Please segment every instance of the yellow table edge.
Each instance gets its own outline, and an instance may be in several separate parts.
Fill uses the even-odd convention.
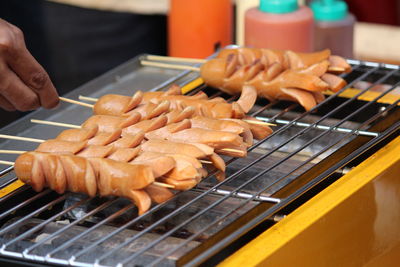
[[[388,144],[334,183],[276,224],[258,236],[232,255],[219,264],[220,267],[225,266],[254,266],[260,263],[282,247],[289,241],[326,214],[340,203],[362,187],[371,181],[386,169],[400,160],[400,155],[399,151],[400,145],[400,137],[398,137]]]
[[[196,88],[201,85],[204,84],[204,80],[201,78],[196,78],[196,79],[192,81],[185,85],[181,88],[182,94],[184,94],[188,93]]]
[[[1,189],[0,190],[0,198],[1,198],[7,195],[17,189],[24,185],[23,181],[17,180],[12,183],[8,185]]]

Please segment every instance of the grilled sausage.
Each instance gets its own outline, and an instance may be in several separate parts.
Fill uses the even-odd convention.
[[[94,115],[90,117],[81,125],[81,128],[86,129],[96,128],[97,127],[99,132],[113,132],[117,129],[120,129],[128,127],[138,122],[142,119],[141,114],[137,112],[130,112],[129,116],[121,117],[123,116],[100,115]]]
[[[216,149],[220,149],[227,148],[234,146],[239,146],[243,145],[243,139],[238,135],[233,133],[220,131],[202,129],[200,128],[192,128],[188,129],[173,133],[166,139],[172,141],[190,143],[199,143],[207,145]]]
[[[237,68],[234,67],[238,60],[235,55],[227,60],[219,59],[212,59],[203,64],[201,68],[201,75],[206,83],[211,86],[218,88],[230,94],[239,94],[244,86],[250,85],[256,88],[258,95],[272,101],[276,99],[280,99],[300,102],[307,111],[316,104],[313,93],[308,92],[320,92],[329,89],[329,84],[325,82],[317,76],[305,72],[289,70],[285,70],[279,63],[274,63],[266,68],[258,61],[256,61],[249,65],[241,66]]]
[[[223,49],[217,56],[217,58],[226,59],[230,54],[234,54],[238,56],[240,65],[245,65],[250,64],[256,60],[260,60],[263,65],[267,66],[277,62],[286,68],[284,69],[300,69],[308,67],[324,60],[328,60],[331,66],[337,68],[342,68],[346,72],[350,71],[351,67],[342,57],[332,55],[329,49],[324,50],[312,53],[298,53],[288,50],[284,51],[280,50],[263,49],[255,48],[245,48],[230,49]]]
[[[54,139],[50,139],[40,144],[36,149],[36,151],[41,152],[58,153],[63,152],[61,153],[66,153],[75,154],[82,150],[87,145],[87,141],[72,142],[68,141]]]
[[[151,184],[144,189],[153,201],[157,203],[162,203],[172,198],[174,195],[169,189],[152,184]]]
[[[217,118],[240,118],[244,116],[244,111],[236,102],[232,103],[212,101],[205,99],[200,99],[196,97],[183,95],[161,95],[157,98],[151,98],[150,102],[157,104],[167,101],[170,103],[170,110],[182,110],[187,107],[191,107],[195,108],[195,114]],[[95,105],[94,112],[96,114],[126,116],[130,110],[129,101],[133,97],[116,95],[106,95],[99,98]],[[125,103],[127,106],[123,108],[121,103]],[[111,108],[115,105],[115,109]],[[125,99],[122,102],[121,99]]]
[[[95,127],[83,129],[68,129],[61,132],[55,139],[65,141],[75,142],[86,141],[96,135],[98,131],[98,127],[96,125]]]
[[[151,152],[142,152],[136,157],[132,160],[129,162],[132,164],[140,164],[147,165],[151,167],[153,171],[154,177],[160,177],[164,175],[177,167],[178,163],[179,162],[176,162],[174,158],[167,154],[155,154]]]
[[[95,158],[87,159],[72,155],[59,155],[37,152],[26,152],[18,157],[15,163],[14,167],[17,177],[22,181],[32,186],[34,190],[41,191],[44,187],[48,187],[59,193],[67,191],[83,193],[93,197],[97,194],[104,196],[119,196],[128,198],[135,202],[139,209],[139,213],[145,212],[150,206],[146,198],[140,190],[154,182],[154,177],[150,167],[143,165],[134,165],[115,161],[107,159]]]
[[[160,116],[147,120],[143,120],[122,130],[122,136],[131,135],[135,136],[137,134],[141,132],[145,133],[162,127],[165,126],[168,120],[166,116],[164,115],[160,115]]]
[[[165,140],[152,139],[145,142],[141,145],[142,151],[153,152],[168,154],[182,154],[190,156],[198,159],[207,157],[207,156],[212,154],[215,151],[211,148],[206,146],[207,150],[203,149],[195,144],[190,144],[179,142],[173,142]]]
[[[93,108],[93,113],[97,115],[113,115],[118,116],[123,115],[129,111],[133,110],[136,107],[141,103],[143,96],[142,92],[138,91],[131,97],[122,96],[120,95],[110,94],[102,96],[96,103]]]

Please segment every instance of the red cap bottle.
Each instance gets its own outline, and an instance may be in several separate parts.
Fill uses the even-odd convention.
[[[261,48],[266,48],[284,50],[292,50],[298,52],[312,52],[314,49],[314,25],[313,14],[310,8],[305,6],[299,7],[296,0],[260,0],[260,4],[259,8],[252,8],[247,11],[245,15],[245,45],[250,47]]]

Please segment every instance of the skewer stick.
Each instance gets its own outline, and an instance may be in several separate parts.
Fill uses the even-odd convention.
[[[91,104],[90,104],[75,100],[62,97],[59,97],[59,99],[65,102],[66,102],[79,105],[87,107],[92,108],[95,106]]]
[[[200,72],[200,67],[197,67],[180,64],[176,64],[164,63],[154,62],[143,60],[141,60],[141,64],[145,66],[151,66],[156,67],[173,69],[184,70],[188,70]],[[345,69],[340,67],[328,67],[328,72],[339,72],[341,73],[345,71]],[[167,60],[170,61],[175,61],[173,60]],[[168,61],[166,60],[165,60],[163,61]]]
[[[97,102],[98,100],[98,98],[89,97],[85,96],[79,95],[78,99],[81,100],[93,102]]]
[[[221,151],[232,152],[237,152],[235,153],[239,152],[242,153],[243,151],[235,149],[228,148],[225,148],[221,149],[217,149]]]
[[[154,62],[143,60],[141,60],[141,64],[145,66],[151,66],[156,67],[173,69],[184,70],[189,70],[199,72],[201,68],[197,67],[185,65],[173,64],[164,63]]]
[[[207,62],[209,60],[205,59],[191,58],[178,57],[162,56],[150,55],[146,57],[147,60],[158,61],[171,62],[175,62],[194,63],[198,63],[202,64]],[[344,72],[345,70],[344,68],[331,66],[329,68],[328,66],[328,71],[337,72]]]
[[[71,124],[58,122],[48,121],[43,120],[31,119],[31,123],[42,124],[54,126],[58,126],[67,128],[71,128],[80,129],[81,127],[82,126]]]
[[[199,160],[201,163],[206,164],[214,164],[210,161],[204,160]]]
[[[13,150],[0,150],[0,154],[22,154],[26,152],[27,151]]]
[[[216,151],[214,151],[218,154],[220,152],[224,152],[233,153],[241,155],[245,155],[245,152],[241,150],[228,148],[222,148],[224,149],[219,149]]]
[[[154,185],[167,188],[171,188],[172,189],[176,187],[173,185],[168,184],[159,182],[153,182]]]
[[[179,62],[196,63],[204,63],[208,60],[204,59],[190,58],[178,57],[161,56],[150,55],[146,57],[147,60],[162,61],[175,62]]]
[[[338,67],[334,67],[330,66],[329,68],[328,66],[328,71],[335,72],[343,72],[346,70],[344,68]]]
[[[41,139],[32,138],[16,136],[0,134],[0,138],[7,139],[15,140],[24,141],[32,142],[41,143],[45,142],[45,140]]]
[[[266,122],[253,120],[248,120],[244,119],[243,121],[248,122],[246,123],[253,124],[267,126],[276,126],[278,125]]]
[[[14,164],[14,162],[8,161],[0,160],[0,164],[13,166]]]

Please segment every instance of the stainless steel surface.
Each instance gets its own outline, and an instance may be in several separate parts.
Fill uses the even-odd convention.
[[[274,133],[250,147],[247,158],[225,158],[227,165],[227,178],[220,183],[211,175],[205,179],[193,190],[177,193],[175,197],[166,203],[155,205],[144,215],[138,216],[135,206],[127,200],[116,198],[90,198],[78,194],[70,193],[60,196],[49,190],[37,193],[25,186],[0,199],[0,255],[35,261],[76,266],[105,266],[160,265],[167,266],[184,263],[195,265],[213,255],[264,220],[279,221],[284,215],[275,214],[330,175],[344,173],[352,166],[345,166],[352,160],[400,129],[398,100],[388,105],[377,102],[400,84],[399,66],[357,61],[352,60],[353,71],[342,76],[352,85],[361,80],[377,83],[393,84],[392,88],[368,102],[356,100],[358,96],[365,94],[373,85],[351,98],[338,98],[339,92],[334,94],[309,112],[303,112],[298,104],[280,101],[270,102],[261,99],[250,113],[254,116],[277,123]],[[137,90],[161,90],[173,82],[184,84],[197,77],[194,73],[139,66],[137,58],[74,91],[67,96],[75,99],[80,95],[98,97],[109,92],[131,95]],[[45,119],[77,124],[83,122],[91,113],[90,109],[63,103],[57,111],[38,111],[3,129],[2,133],[45,139],[54,138],[63,128],[29,124],[29,118]],[[34,149],[37,144],[14,141],[2,141],[0,148],[21,150]],[[9,168],[1,173],[7,184],[16,179]],[[230,100],[236,99],[203,87],[197,90],[203,89],[212,97],[223,96]],[[1,157],[6,160],[15,160],[15,155]]]

